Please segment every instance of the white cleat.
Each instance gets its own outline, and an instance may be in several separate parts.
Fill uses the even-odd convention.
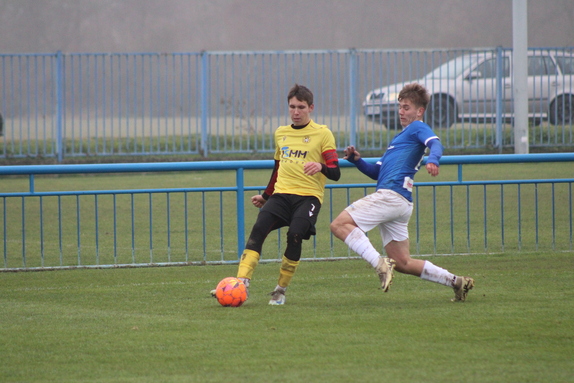
[[[276,289],[270,294],[272,297],[270,301],[269,300],[269,305],[281,305],[285,304],[286,299],[284,290],[282,291],[278,289]]]

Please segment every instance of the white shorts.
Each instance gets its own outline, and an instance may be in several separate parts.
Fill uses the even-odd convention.
[[[391,190],[385,189],[381,189],[376,192],[366,196],[354,202],[345,209],[351,216],[359,228],[365,232],[367,232],[378,226],[384,247],[393,240],[398,241],[402,241],[408,239],[408,223],[412,213],[413,208],[413,204],[399,194]]]

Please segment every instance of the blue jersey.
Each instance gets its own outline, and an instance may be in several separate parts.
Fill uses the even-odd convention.
[[[414,182],[414,176],[419,169],[425,153],[426,148],[432,140],[438,139],[438,137],[426,123],[416,120],[410,124],[394,137],[385,153],[375,165],[370,165],[365,162],[360,160],[356,164],[360,171],[377,180],[376,189],[388,189],[393,190],[412,202],[412,190]],[[438,165],[438,161],[442,154],[442,145],[439,144],[429,157],[429,161]]]

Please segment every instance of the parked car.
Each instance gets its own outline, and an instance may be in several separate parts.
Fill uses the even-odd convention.
[[[447,128],[457,121],[465,120],[484,121],[496,118],[497,74],[497,56],[495,52],[463,54],[441,65],[420,79],[391,85],[369,91],[363,104],[365,116],[393,128],[398,127],[398,94],[405,84],[417,82],[425,85],[431,95],[431,100],[424,119],[434,128]],[[572,124],[574,120],[574,55],[558,51],[528,51],[528,89],[529,119],[536,124],[543,120],[549,120],[553,125]],[[501,56],[502,82],[502,98],[501,103],[502,117],[507,121],[512,121],[513,116],[512,65],[512,56],[510,51],[504,51]]]

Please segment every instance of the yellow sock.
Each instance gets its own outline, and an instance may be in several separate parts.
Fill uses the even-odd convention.
[[[245,249],[241,257],[237,274],[237,278],[242,278],[251,279],[255,268],[258,264],[260,258],[260,254],[253,250]]]
[[[280,270],[280,274],[278,282],[278,285],[285,288],[288,287],[298,266],[300,262],[291,260],[283,256],[282,258],[282,262]]]

